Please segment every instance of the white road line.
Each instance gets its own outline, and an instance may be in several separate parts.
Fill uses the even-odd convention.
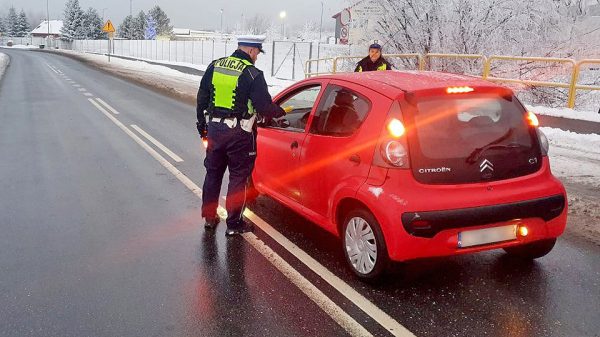
[[[136,125],[130,125],[130,126],[143,136],[160,149],[169,156],[176,162],[183,162],[183,159],[182,159],[177,155],[157,140],[142,129]]]
[[[96,97],[95,99],[115,115],[119,115],[119,112],[103,100],[99,98]]]
[[[201,199],[202,193],[200,188],[192,181],[145,142],[101,106],[91,98],[87,99],[98,109],[137,143],[170,172],[196,195]]]
[[[78,84],[74,84],[71,86],[76,87],[80,87],[80,85]]]
[[[260,240],[252,233],[243,234],[244,239],[248,242],[269,261],[285,276],[326,313],[352,336],[374,336],[343,310],[321,291],[297,271],[275,252]]]
[[[82,92],[86,92],[87,90],[84,88],[78,88],[78,91]]]
[[[58,74],[58,71],[49,64],[47,63],[45,64],[54,72]]]
[[[244,212],[245,216],[297,258],[353,303],[376,321],[383,327],[395,336],[415,336],[393,318],[376,306],[346,283],[336,276],[330,271],[280,233],[249,209],[247,207]]]
[[[88,92],[86,92],[82,94],[85,96],[86,96],[90,97],[94,95]]]
[[[258,249],[260,241],[253,234],[249,233],[242,236],[262,254],[266,256],[273,265],[278,269],[312,300],[328,314],[349,333],[354,336],[373,336],[369,332],[320,291],[305,278],[267,246],[263,242],[263,247]],[[116,125],[120,128],[153,157],[197,196],[201,199],[202,193],[200,188],[192,181],[140,138],[136,135],[95,101],[90,98],[89,101]],[[224,213],[224,209],[219,206],[219,213]]]

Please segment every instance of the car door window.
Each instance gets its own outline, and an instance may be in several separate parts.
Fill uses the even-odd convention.
[[[305,129],[308,119],[319,94],[321,86],[317,84],[305,87],[293,92],[280,101],[279,105],[285,109],[292,109],[284,116],[274,120],[269,125],[269,127],[286,129],[290,131],[303,132]]]
[[[371,104],[367,99],[349,89],[334,85],[329,85],[324,95],[313,119],[310,132],[314,134],[342,137],[350,136],[357,130],[365,119],[370,109]]]

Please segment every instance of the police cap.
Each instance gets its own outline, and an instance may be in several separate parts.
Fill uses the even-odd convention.
[[[238,45],[241,46],[245,46],[257,48],[259,49],[261,53],[265,53],[264,52],[262,45],[266,37],[263,35],[239,35],[241,36],[237,36]]]

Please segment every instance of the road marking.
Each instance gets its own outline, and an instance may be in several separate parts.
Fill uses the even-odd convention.
[[[115,115],[119,115],[119,112],[103,100],[99,98],[96,97],[95,99]]]
[[[266,222],[246,207],[244,215],[288,251],[328,283],[335,289],[371,317],[383,327],[395,336],[415,336],[398,322],[367,299],[305,252],[276,230]]]
[[[76,87],[80,87],[80,85],[78,84],[74,84],[71,86]]]
[[[78,91],[82,92],[86,92],[87,90],[84,88],[79,88]]]
[[[273,228],[250,210],[246,208],[244,214],[260,228],[296,257],[357,306],[395,336],[414,336],[413,334],[351,287],[340,279]],[[294,279],[293,283],[318,305],[348,332],[353,334],[358,331],[356,325],[364,328],[344,312],[324,294],[315,288],[318,293],[311,292],[311,296],[298,285],[312,284],[280,257],[278,263],[283,262],[282,266],[286,265],[297,273],[293,275]],[[193,194],[202,199],[202,190],[192,181],[117,119],[90,97],[90,102],[115,124],[120,128],[187,187]],[[248,233],[241,236],[258,250],[254,234]],[[265,256],[279,256],[263,243],[267,255],[259,250]],[[291,280],[292,274],[286,274],[270,259],[268,260]],[[356,336],[367,336],[371,335],[367,330],[362,331]],[[225,209],[219,205],[219,214],[226,213]],[[316,302],[313,298],[317,299],[324,302]],[[343,325],[337,319],[345,321]],[[333,314],[326,310],[334,310]],[[335,307],[330,307],[331,303]]]
[[[54,72],[58,74],[58,71],[49,64],[47,63],[45,64]]]
[[[170,172],[196,195],[201,199],[202,193],[200,188],[192,181],[174,166],[140,138],[106,110],[99,104],[91,98],[87,99],[99,110],[136,142],[164,167]]]
[[[157,140],[146,132],[136,125],[130,125],[130,126],[143,136],[160,149],[169,156],[176,162],[183,162],[183,159],[182,159],[177,155]]]
[[[351,336],[374,336],[343,310],[321,291],[297,271],[288,263],[262,241],[256,237],[253,233],[247,233],[242,236],[248,242],[281,272],[286,277],[326,313],[338,324],[348,332]]]
[[[83,96],[87,96],[90,97],[94,95],[88,92],[82,93],[85,95]]]

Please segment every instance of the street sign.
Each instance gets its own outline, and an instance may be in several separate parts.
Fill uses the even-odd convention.
[[[114,33],[116,31],[114,27],[114,26],[110,20],[107,20],[106,24],[103,26],[102,31],[105,32],[110,33]]]

